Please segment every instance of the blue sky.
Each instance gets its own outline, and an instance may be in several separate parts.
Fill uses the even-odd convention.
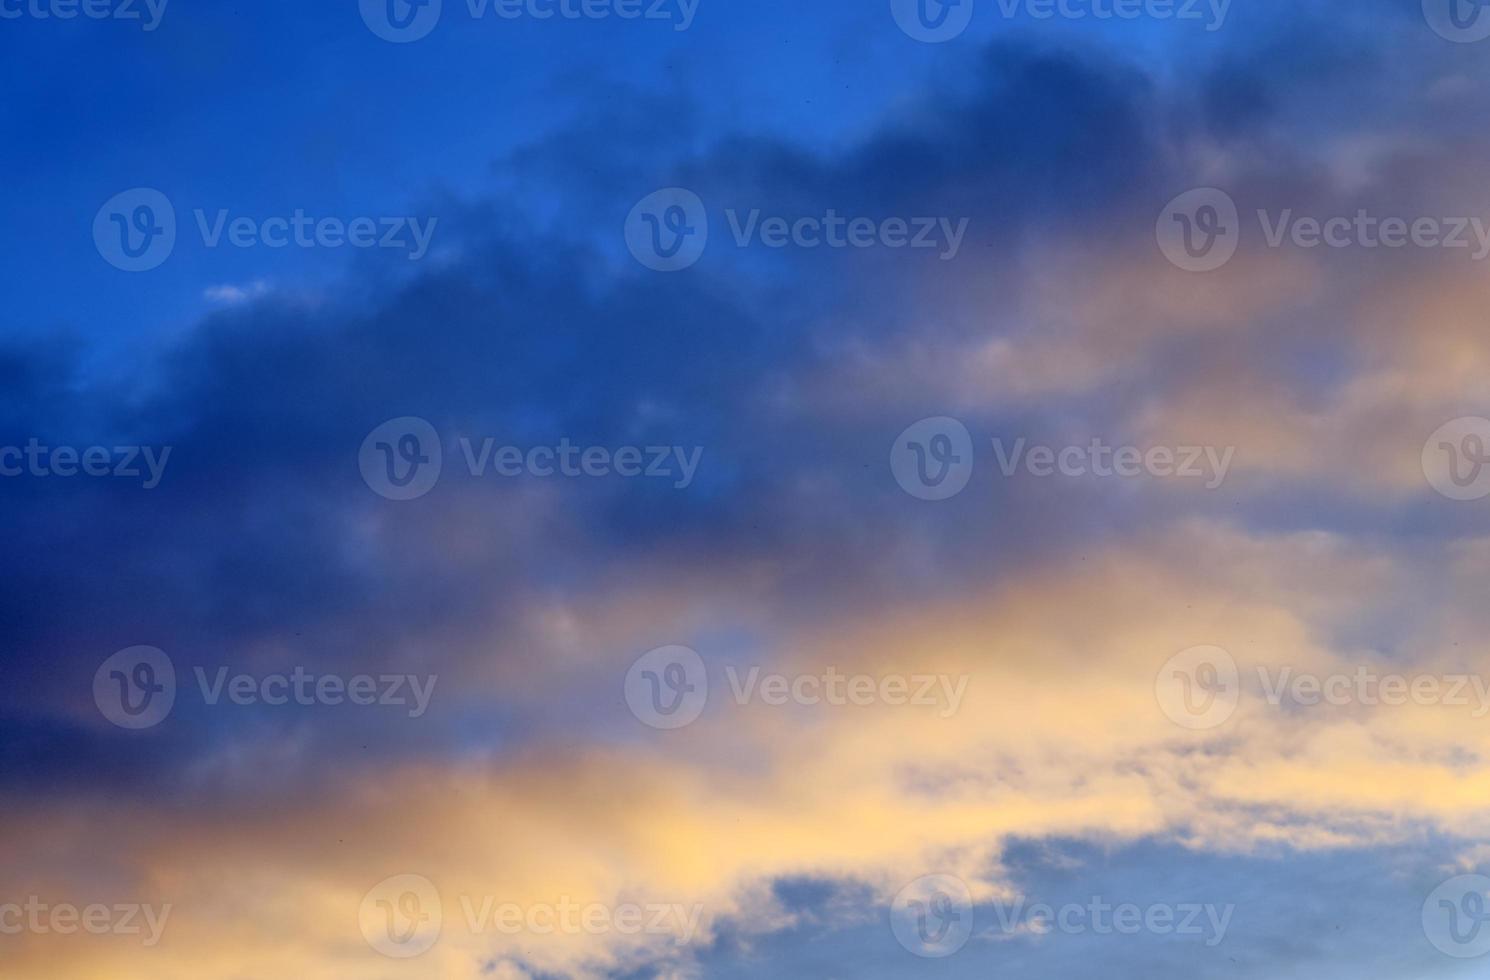
[[[907,4],[698,4],[691,18],[497,18],[448,0],[427,36],[394,44],[375,31],[380,4],[167,4],[158,22],[40,16],[68,0],[0,0],[0,168],[12,193],[0,234],[10,301],[0,308],[0,580],[0,957],[18,977],[590,978],[1004,976],[1455,978],[1481,975],[1489,859],[1484,522],[1490,193],[1484,190],[1483,12],[1434,0],[1196,5],[1176,19],[1154,0],[1129,21],[995,0],[946,7],[967,29],[930,44],[896,24]],[[1210,933],[1041,926],[1023,913],[1095,901],[1219,923]],[[170,909],[156,942],[122,928],[82,935],[21,918],[28,904]],[[532,917],[575,901],[606,926],[539,929]],[[471,914],[511,904],[528,926],[507,932]],[[275,245],[299,217],[339,229]],[[662,926],[624,929],[618,912],[660,909]],[[360,221],[384,244],[348,242]]]

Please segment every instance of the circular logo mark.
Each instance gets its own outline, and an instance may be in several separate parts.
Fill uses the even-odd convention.
[[[439,938],[443,922],[442,905],[438,891],[430,880],[420,875],[404,874],[386,878],[364,894],[359,911],[359,924],[364,938],[373,949],[388,957],[399,959],[416,957],[428,951]]]
[[[1160,214],[1155,227],[1156,238],[1160,249],[1168,260],[1178,268],[1193,272],[1205,272],[1217,269],[1230,260],[1237,250],[1240,238],[1240,221],[1235,201],[1225,192],[1215,188],[1198,188],[1183,193],[1169,202]]]
[[[141,272],[153,269],[163,263],[173,251],[176,237],[176,220],[173,206],[165,194],[150,188],[135,188],[120,193],[109,199],[97,212],[93,225],[93,237],[97,252],[112,265],[126,272]]]
[[[708,683],[705,665],[698,653],[688,647],[669,645],[652,650],[638,658],[628,670],[624,684],[625,699],[634,716],[650,727],[666,730],[681,728],[697,720],[705,708],[708,697]]]
[[[1199,730],[1215,728],[1225,723],[1237,708],[1240,698],[1240,683],[1238,666],[1230,654],[1219,646],[1202,645],[1188,648],[1169,659],[1158,672],[1155,683],[1157,700],[1165,715],[1176,724],[1188,729]]]
[[[1422,8],[1427,23],[1440,36],[1454,43],[1469,43],[1481,41],[1490,36],[1490,13],[1485,10],[1487,0],[1422,0]]]
[[[971,477],[973,466],[973,451],[970,433],[960,420],[949,417],[931,417],[915,423],[903,431],[894,442],[890,456],[891,471],[897,482],[905,492],[921,500],[936,501],[952,498],[963,490]]]
[[[631,210],[625,222],[624,233],[627,246],[634,258],[644,266],[655,271],[672,272],[683,270],[695,264],[703,254],[708,239],[708,217],[702,200],[698,195],[684,188],[672,187],[656,191],[640,200]]]
[[[971,937],[973,925],[973,904],[971,891],[963,880],[949,874],[934,874],[921,877],[902,888],[892,902],[891,925],[895,936],[903,947],[917,956],[928,958],[942,958],[958,952]]]
[[[93,684],[93,694],[96,705],[105,718],[118,727],[137,730],[154,727],[164,721],[172,709],[176,696],[176,678],[172,660],[157,647],[141,645],[120,650],[105,660],[95,673]]]
[[[970,24],[974,11],[974,0],[891,0],[891,10],[896,23],[905,34],[915,40],[927,43],[939,43],[951,40],[961,35]]]
[[[429,492],[439,479],[442,466],[442,451],[438,434],[430,423],[419,417],[402,417],[386,421],[370,432],[361,445],[358,459],[362,478],[372,490],[387,499],[403,501],[415,499]]]
[[[1490,952],[1490,878],[1483,875],[1462,875],[1442,883],[1429,896],[1422,907],[1422,923],[1425,935],[1433,946],[1446,955],[1458,958],[1475,958]]]
[[[434,29],[441,16],[442,0],[359,0],[360,10],[363,21],[372,32],[381,39],[395,43],[407,43],[422,39]]]
[[[1423,472],[1430,485],[1440,494],[1448,498],[1461,501],[1480,499],[1490,494],[1490,456],[1490,419],[1479,417],[1461,417],[1446,423],[1434,431],[1424,444],[1421,459]]]

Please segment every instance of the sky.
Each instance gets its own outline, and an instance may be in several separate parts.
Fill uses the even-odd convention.
[[[0,975],[10,980],[474,980],[923,977],[1474,978],[1490,972],[1490,524],[1490,191],[1486,187],[1490,14],[1477,0],[830,0],[330,0],[0,0],[0,171],[7,185],[0,365]]]

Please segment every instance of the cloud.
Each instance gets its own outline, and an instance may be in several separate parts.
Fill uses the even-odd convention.
[[[244,303],[266,294],[270,287],[262,280],[256,280],[245,285],[226,284],[211,286],[203,290],[203,297],[210,302],[231,305]]]
[[[878,917],[902,884],[932,869],[962,875],[985,903],[1025,887],[1009,847],[1056,840],[1262,863],[1279,854],[1377,856],[1432,839],[1473,865],[1486,825],[1484,725],[1452,706],[1271,706],[1255,670],[1478,672],[1486,666],[1478,589],[1487,547],[1399,509],[1425,494],[1416,452],[1441,415],[1483,402],[1479,269],[1426,258],[1343,267],[1328,257],[1246,247],[1226,269],[1200,277],[1168,266],[1151,237],[1155,214],[1180,189],[1223,179],[1243,203],[1339,209],[1388,186],[1419,207],[1462,146],[1393,102],[1393,132],[1362,132],[1355,113],[1300,131],[1281,94],[1314,74],[1270,75],[1288,52],[1229,62],[1194,88],[1107,54],[1000,43],[985,51],[959,87],[909,97],[860,138],[832,148],[750,133],[704,143],[685,112],[676,142],[660,139],[656,103],[588,117],[503,159],[499,171],[525,191],[441,208],[447,250],[410,275],[369,263],[315,296],[229,285],[208,291],[224,305],[120,382],[70,343],[50,340],[0,352],[3,442],[170,444],[173,466],[158,490],[61,480],[6,483],[0,738],[9,748],[0,831],[0,895],[173,903],[164,944],[3,939],[9,975],[165,979],[258,972],[302,977],[702,975],[717,948],[767,949],[790,933],[849,932]],[[917,417],[954,411],[988,434],[1236,445],[1235,483],[1211,495],[1000,478],[985,464],[966,493],[936,509],[899,494],[884,462],[895,433]],[[691,185],[716,208],[968,217],[971,231],[957,262],[904,262],[885,252],[763,255],[722,244],[686,275],[662,278],[628,265],[614,230],[640,194],[672,181]],[[323,672],[408,671],[440,675],[437,704],[418,725],[376,711],[211,707],[190,698],[194,667],[272,673],[302,665]],[[694,488],[476,477],[459,472],[460,437],[508,442],[703,446],[706,458]],[[701,942],[679,947],[675,933],[494,936],[462,923],[460,897],[518,902],[661,902],[703,906]],[[961,708],[733,704],[724,670],[928,674],[968,680]],[[644,730],[624,707],[621,678],[638,653],[666,643],[691,643],[715,672],[709,713],[684,733]],[[149,733],[115,731],[90,702],[92,673],[111,652],[141,642],[163,647],[188,683],[176,713]],[[355,451],[372,427],[401,414],[426,418],[446,440],[448,471],[425,499],[393,504],[361,483]],[[362,896],[386,876],[424,874],[445,898],[446,932],[427,957],[403,965],[374,953],[356,927]],[[1167,719],[1155,694],[1156,671],[1179,650],[1204,643],[1229,649],[1243,672],[1241,705],[1225,726],[1194,733]],[[1263,950],[1248,968],[1275,976],[1291,951]],[[1395,83],[1365,79],[1352,107]],[[592,167],[574,149],[615,146]]]
[[[1401,846],[1432,832],[1470,841],[1484,833],[1486,743],[1465,711],[1441,705],[1295,710],[1270,706],[1248,674],[1259,665],[1322,673],[1351,670],[1362,656],[1336,639],[1351,617],[1413,574],[1399,561],[1318,534],[1259,538],[1221,527],[1193,526],[1158,538],[1112,546],[1082,562],[1054,563],[1005,588],[930,605],[859,613],[822,631],[777,637],[765,666],[782,672],[970,673],[966,703],[951,718],[916,706],[776,708],[758,700],[738,705],[718,683],[707,716],[684,733],[652,733],[607,747],[555,738],[549,746],[479,763],[355,764],[314,792],[297,790],[192,812],[76,799],[28,805],[7,817],[4,893],[65,894],[54,861],[32,878],[26,853],[76,854],[76,874],[111,879],[135,900],[174,904],[171,939],[156,950],[111,952],[109,975],[172,977],[266,947],[270,966],[312,978],[365,969],[405,975],[359,944],[355,912],[363,893],[389,874],[422,873],[440,888],[447,921],[436,953],[407,975],[479,976],[482,963],[510,957],[534,970],[590,977],[649,963],[689,965],[699,948],[675,946],[672,935],[501,936],[469,929],[459,899],[520,903],[701,903],[706,937],[722,922],[748,935],[782,928],[780,905],[759,898],[763,884],[796,876],[867,883],[879,904],[928,868],[962,875],[986,902],[1014,893],[999,856],[1010,839],[1080,838],[1122,845],[1158,839],[1205,851],[1244,854]],[[1167,719],[1154,695],[1158,667],[1180,647],[1206,642],[1232,650],[1243,668],[1245,695],[1234,719],[1212,732],[1188,732]],[[42,941],[10,960],[22,978],[55,961],[63,952]],[[1448,670],[1447,650],[1423,650],[1397,669]],[[95,868],[82,841],[109,838],[114,858]],[[1455,649],[1455,663],[1483,671],[1490,649]],[[614,691],[618,675],[549,667]],[[1209,556],[1194,574],[1173,558]]]

